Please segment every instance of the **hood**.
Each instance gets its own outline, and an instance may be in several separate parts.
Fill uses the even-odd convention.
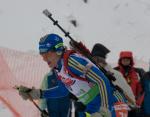
[[[134,65],[133,56],[132,52],[130,51],[122,51],[121,50],[119,59],[118,64],[121,65],[121,59],[124,58],[130,58],[131,60],[131,64],[129,65],[133,66]]]

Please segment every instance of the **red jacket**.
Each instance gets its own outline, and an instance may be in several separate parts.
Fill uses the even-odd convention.
[[[118,65],[115,69],[121,72],[124,77],[125,78],[127,82],[130,86],[136,98],[136,101],[137,105],[141,105],[141,104],[143,101],[143,97],[142,95],[143,91],[142,86],[140,80],[140,74],[135,70],[137,69],[132,66],[134,66],[133,55],[132,57],[132,52],[128,51],[124,51],[120,53],[120,57],[118,63]],[[130,58],[131,60],[130,66],[126,67],[124,67],[121,63],[121,59],[123,58]]]

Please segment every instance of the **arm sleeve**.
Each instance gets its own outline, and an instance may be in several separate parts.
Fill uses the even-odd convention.
[[[42,93],[41,98],[47,98],[45,99],[52,98],[58,98],[62,97],[67,96],[69,92],[67,90],[65,87],[66,86],[55,86],[55,87],[47,89],[48,90],[42,90]]]
[[[53,72],[52,74],[48,76],[47,81],[47,89],[42,90],[41,92],[42,94],[41,93],[41,98],[47,98],[45,99],[50,98],[56,98],[63,97],[67,95],[68,95],[69,92],[68,91],[63,83],[59,80],[58,81],[57,75]]]
[[[111,103],[112,99],[109,97],[112,97],[112,91],[109,80],[108,79],[101,70],[98,69],[94,64],[87,60],[79,56],[80,57],[73,55],[72,54],[69,58],[68,63],[69,68],[71,72],[72,72],[78,76],[83,76],[83,78],[86,78],[88,82],[92,82],[94,84],[98,85],[100,94],[100,98],[102,102],[101,101],[101,106],[104,107],[108,108]],[[89,68],[88,72],[84,73],[84,69],[86,69],[87,64],[91,64],[93,65]]]

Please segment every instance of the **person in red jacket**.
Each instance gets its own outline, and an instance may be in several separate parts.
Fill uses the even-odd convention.
[[[135,68],[134,65],[133,55],[131,51],[123,51],[121,52],[120,53],[120,57],[118,61],[118,66],[114,68],[119,71],[120,71],[126,80],[127,82],[130,86],[135,96],[136,100],[136,103],[140,108],[143,102],[144,96],[142,86],[140,81],[141,81],[145,72],[142,68]],[[132,117],[133,115],[133,114],[131,115]],[[130,113],[128,114],[130,115]],[[135,114],[134,115],[135,117]]]

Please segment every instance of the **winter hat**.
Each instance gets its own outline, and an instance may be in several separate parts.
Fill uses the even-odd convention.
[[[98,56],[101,57],[105,59],[107,54],[111,51],[103,45],[99,43],[96,43],[93,48],[91,53],[93,57],[94,56]]]
[[[45,53],[47,53],[49,51],[53,51],[60,52],[64,50],[63,41],[63,39],[59,36],[56,34],[48,34],[46,35],[40,39],[39,44],[39,52],[40,54]]]
[[[121,64],[121,60],[124,58],[128,58],[131,59],[131,66],[135,65],[134,64],[133,57],[133,55],[131,51],[121,51],[120,53],[119,64]]]
[[[132,52],[130,51],[121,51],[120,54],[120,58],[133,58]]]

